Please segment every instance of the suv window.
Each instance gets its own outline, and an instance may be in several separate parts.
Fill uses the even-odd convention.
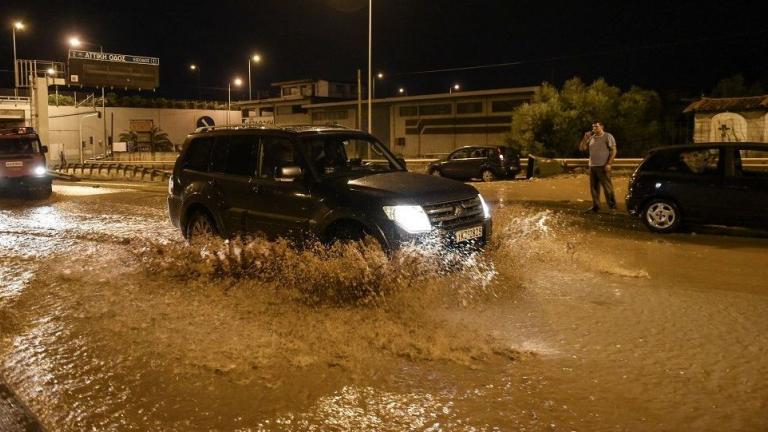
[[[303,139],[302,151],[305,151],[306,158],[323,177],[331,177],[341,175],[354,175],[355,173],[396,171],[402,169],[383,145],[374,139],[359,136],[341,135],[329,135],[327,136],[313,136]]]
[[[295,151],[292,144],[289,139],[280,137],[265,137],[262,141],[262,145],[261,166],[259,170],[259,178],[280,178],[281,168],[291,166],[297,166]]]
[[[257,163],[258,137],[254,135],[234,135],[226,137],[229,144],[226,159],[226,167],[225,172],[232,175],[249,176],[255,175]]]
[[[751,163],[743,161],[743,159],[753,158],[768,159],[768,150],[753,150],[741,149],[736,152],[735,156],[736,174],[751,177],[768,177],[768,165],[759,163]]]
[[[188,148],[185,156],[186,162],[183,168],[200,171],[207,171],[209,165],[212,147],[213,147],[213,137],[203,137],[194,139],[188,144]]]

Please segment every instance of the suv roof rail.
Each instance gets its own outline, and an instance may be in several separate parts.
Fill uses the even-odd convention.
[[[269,123],[244,123],[242,124],[234,124],[226,125],[210,126],[200,127],[195,129],[194,133],[208,132],[220,130],[233,130],[256,129],[261,129],[276,128],[275,126]]]
[[[260,129],[268,129],[292,131],[301,131],[315,129],[333,128],[338,129],[352,129],[348,127],[337,123],[313,124],[293,124],[275,125],[274,123],[249,121],[241,124],[236,124],[200,127],[195,129],[193,133],[200,133],[224,130],[237,130]]]

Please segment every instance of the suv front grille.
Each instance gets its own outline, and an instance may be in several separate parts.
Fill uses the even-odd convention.
[[[481,224],[483,221],[483,211],[479,196],[471,199],[446,203],[424,206],[422,206],[434,228],[446,230],[455,230],[459,228]]]

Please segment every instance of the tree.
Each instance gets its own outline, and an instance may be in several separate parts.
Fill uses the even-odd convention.
[[[580,78],[573,78],[565,82],[561,90],[547,83],[543,83],[541,91],[536,95],[531,103],[522,105],[513,112],[511,132],[507,137],[507,143],[520,149],[523,154],[532,153],[548,156],[556,156],[565,157],[578,155],[578,144],[584,132],[590,129],[592,122],[600,121],[615,135],[620,146],[619,151],[627,155],[639,155],[649,148],[657,145],[659,129],[660,111],[660,98],[655,92],[634,87],[623,94],[619,88],[609,85],[604,79],[598,79],[587,86]]]
[[[173,145],[170,140],[166,132],[164,132],[158,127],[152,127],[150,131],[149,131],[151,151],[173,151]]]
[[[141,142],[141,144],[148,144],[150,152],[160,151],[173,151],[174,147],[166,132],[164,132],[157,126],[151,128],[148,132],[137,132],[133,130],[129,130],[120,134],[118,139],[132,144],[132,147],[137,146],[140,142],[140,138],[146,137],[147,141]]]

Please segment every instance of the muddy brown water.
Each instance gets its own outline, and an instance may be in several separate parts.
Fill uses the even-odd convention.
[[[374,247],[362,245],[329,252],[297,251],[278,243],[212,244],[203,251],[186,247],[166,219],[162,191],[56,185],[53,198],[42,203],[0,198],[0,371],[50,431],[321,430],[467,430],[768,430],[768,239],[724,233],[652,236],[625,215],[584,216],[578,212],[586,197],[583,176],[533,182],[503,182],[477,185],[494,206],[494,243],[483,255],[454,257],[411,251],[388,260]]]

